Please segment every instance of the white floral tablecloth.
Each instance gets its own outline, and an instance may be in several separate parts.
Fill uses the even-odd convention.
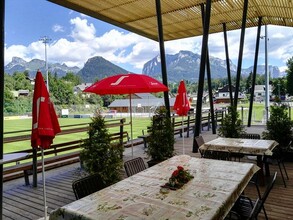
[[[201,150],[208,150],[223,151],[236,153],[240,153],[250,155],[272,155],[272,151],[278,144],[279,143],[273,140],[253,139],[228,138],[221,138],[221,137],[205,143],[201,146],[200,147]]]
[[[58,209],[54,211],[50,214],[50,220],[63,219],[85,219],[104,220],[109,219],[113,220],[134,219],[155,219],[153,220],[168,219],[223,219],[227,214],[254,174],[259,169],[255,164],[197,158],[184,155],[174,157],[135,175],[125,179],[113,185],[74,202]],[[166,183],[177,166],[182,166],[189,171],[195,177],[181,188],[175,191],[173,190],[163,193],[160,190],[162,185]]]

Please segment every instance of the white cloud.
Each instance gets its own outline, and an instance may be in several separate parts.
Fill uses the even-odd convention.
[[[159,43],[129,32],[112,29],[101,35],[97,35],[96,29],[93,23],[88,22],[87,16],[79,15],[82,17],[77,17],[70,20],[70,25],[71,33],[64,32],[64,37],[53,41],[48,44],[48,62],[55,62],[64,63],[69,66],[76,66],[83,67],[84,63],[90,58],[94,56],[101,56],[113,63],[122,66],[133,67],[128,71],[138,72],[142,70],[144,64],[159,54]],[[292,29],[281,27],[273,27],[269,26],[268,28],[270,41],[268,42],[269,52],[269,60],[281,66],[285,66],[287,61],[293,54],[293,36],[287,33],[292,33]],[[44,45],[41,41],[36,41],[27,46],[19,45],[15,45],[5,48],[5,64],[11,61],[13,56],[20,57],[28,61],[33,58],[44,59]],[[181,50],[188,50],[200,54],[201,51],[202,37],[193,37],[184,39],[165,42],[165,46],[166,54],[173,54],[177,53]],[[257,28],[248,28],[246,32],[243,56],[246,65],[251,66],[254,58],[256,35]],[[210,56],[218,57],[225,60],[225,53],[223,33],[218,33],[209,35],[209,52]],[[240,30],[227,32],[230,58],[237,65],[239,50]],[[264,63],[264,40],[260,40],[259,63]],[[58,32],[65,31],[64,27],[56,24],[53,28],[54,32]]]
[[[282,66],[280,68],[279,66],[279,70],[282,72],[284,72],[289,68],[286,66]]]
[[[82,19],[78,17],[75,18],[70,20],[70,22],[73,26],[74,25],[73,29],[71,33],[71,37],[75,40],[77,41],[84,42],[94,39],[96,31],[94,26],[92,23],[88,25],[88,23],[86,19]]]
[[[29,60],[30,58],[31,57],[27,57],[27,47],[26,47],[22,45],[13,45],[7,48],[6,47],[4,48],[5,60],[5,64],[11,62],[12,58],[16,56],[19,57],[23,58],[25,60]]]
[[[56,24],[52,27],[52,30],[55,32],[64,32],[65,30],[63,29],[65,28],[60,25]]]

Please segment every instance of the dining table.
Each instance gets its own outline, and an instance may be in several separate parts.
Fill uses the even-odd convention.
[[[255,156],[257,157],[257,164],[260,168],[259,177],[259,181],[260,185],[264,185],[264,179],[263,160],[263,156],[267,155],[271,156],[275,147],[278,146],[278,142],[274,140],[254,139],[232,138],[219,137],[205,143],[198,148],[201,150],[218,151],[227,152],[246,155]],[[267,176],[271,176],[270,175],[269,169],[267,165],[265,168],[265,172]]]
[[[117,219],[121,220],[134,219],[214,219],[224,219],[249,182],[251,178],[259,169],[254,163],[241,163],[233,161],[223,161],[193,157],[186,155],[179,155],[173,157],[134,175],[76,201],[52,211],[50,214],[50,220],[73,219],[87,220],[92,219],[96,220]],[[190,173],[193,177],[179,189],[170,188],[166,188],[166,184],[174,171],[179,167],[182,167]]]

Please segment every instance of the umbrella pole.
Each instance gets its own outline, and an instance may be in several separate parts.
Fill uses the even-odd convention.
[[[46,194],[45,179],[45,175],[44,160],[44,151],[42,147],[42,171],[43,188],[43,192],[44,206],[44,214],[45,220],[47,220],[47,209],[46,198]]]
[[[184,131],[183,118],[183,114],[182,116],[182,136],[183,140],[182,138],[183,148],[183,156],[185,154],[185,150],[184,137]]]
[[[133,135],[132,120],[132,108],[131,93],[130,95],[130,122],[131,136],[131,145],[132,157],[133,159]]]

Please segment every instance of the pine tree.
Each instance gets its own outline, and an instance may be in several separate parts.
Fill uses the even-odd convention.
[[[92,122],[89,127],[89,131],[88,132],[89,138],[83,141],[82,150],[80,155],[81,159],[85,166],[85,170],[92,174],[97,173],[103,181],[106,186],[113,184],[121,179],[120,175],[123,163],[122,156],[123,151],[123,147],[120,143],[115,144],[111,143],[110,136],[105,124],[104,118],[98,113],[93,119],[92,117]]]
[[[156,110],[155,115],[153,116],[150,128],[150,132],[149,143],[147,151],[147,154],[152,157],[150,158],[155,161],[162,161],[174,156],[174,144],[175,140],[174,135],[174,131],[171,119],[167,116],[167,112],[166,108],[161,108]]]
[[[229,138],[240,138],[241,134],[245,133],[245,130],[243,124],[242,126],[242,121],[243,120],[239,119],[239,114],[237,111],[236,107],[232,106],[229,106],[228,109],[228,113],[224,116],[222,120],[221,125],[218,130],[218,132],[219,136]]]
[[[289,142],[292,138],[292,130],[293,123],[290,119],[287,112],[286,107],[285,105],[275,105],[270,107],[270,117],[266,125],[266,129],[262,134],[263,138],[265,139],[274,140],[278,142],[280,146],[285,147],[286,147]]]

